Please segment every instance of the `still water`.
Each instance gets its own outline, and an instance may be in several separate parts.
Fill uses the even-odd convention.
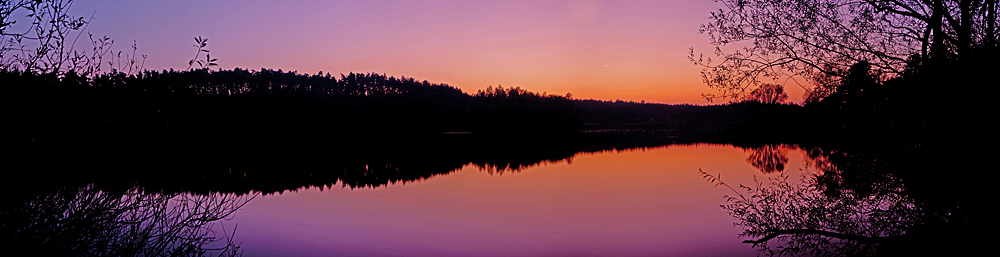
[[[753,150],[726,145],[694,144],[632,150],[577,154],[568,159],[540,164],[514,171],[507,170],[497,171],[469,164],[454,172],[405,183],[394,183],[376,187],[350,188],[339,183],[329,187],[315,187],[258,196],[240,209],[232,219],[222,224],[229,229],[238,224],[235,240],[239,242],[244,256],[756,256],[757,252],[738,236],[742,231],[719,205],[727,203],[722,196],[733,192],[709,183],[699,170],[718,176],[731,185],[754,183],[752,179],[778,175],[772,167],[763,170],[748,163],[748,157],[753,157]],[[786,148],[780,152],[787,152],[787,164],[780,167],[789,177],[797,177],[805,166],[802,150]]]

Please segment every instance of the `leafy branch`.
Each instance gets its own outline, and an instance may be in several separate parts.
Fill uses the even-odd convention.
[[[188,69],[191,69],[196,62],[200,68],[204,68],[219,65],[216,63],[217,59],[211,59],[209,52],[210,52],[207,48],[206,50],[208,38],[203,38],[199,36],[193,39],[197,42],[193,46],[198,49],[194,58],[189,61],[189,65]],[[200,55],[203,51],[207,54],[204,60],[199,60]]]
[[[110,49],[115,41],[106,36],[96,38],[90,33],[85,32],[95,15],[80,18],[69,14],[74,0],[0,0],[0,70],[50,73],[62,76],[71,73],[86,77],[102,74],[102,65],[108,65],[111,72],[127,71],[129,75],[142,71],[142,64],[137,58],[135,42],[133,46],[133,53],[122,60],[122,51],[115,52]],[[77,48],[77,43],[85,33],[89,37],[93,47],[90,51]],[[14,24],[25,24],[16,30]],[[105,63],[104,56],[111,55]]]

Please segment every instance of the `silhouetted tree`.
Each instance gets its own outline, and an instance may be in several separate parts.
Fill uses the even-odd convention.
[[[843,107],[845,104],[860,105],[858,104],[871,105],[887,99],[878,99],[878,95],[875,91],[879,91],[881,84],[876,76],[871,69],[871,64],[865,61],[861,61],[852,65],[844,77],[839,82],[828,87],[821,87],[814,90],[805,101],[808,103],[813,103],[825,99],[833,103],[839,107]]]
[[[775,84],[765,83],[759,87],[750,92],[750,93],[746,100],[751,101],[767,104],[777,104],[785,102],[787,99],[787,95],[784,91],[784,87],[779,84]]]
[[[935,69],[948,69],[950,61],[957,61],[955,70],[967,70],[982,64],[997,67],[986,60],[995,58],[998,39],[997,12],[997,0],[976,1],[960,0],[894,1],[872,0],[854,1],[840,0],[718,0],[724,7],[712,13],[711,22],[702,26],[702,31],[710,36],[720,59],[718,64],[691,52],[691,60],[706,67],[702,74],[707,84],[720,93],[703,95],[709,100],[717,98],[739,100],[761,84],[763,79],[806,78],[818,87],[829,87],[848,75],[848,68],[855,63],[868,62],[876,78],[885,79],[903,74],[915,59],[922,66],[930,65]],[[727,52],[720,48],[731,45],[746,45],[742,50]]]

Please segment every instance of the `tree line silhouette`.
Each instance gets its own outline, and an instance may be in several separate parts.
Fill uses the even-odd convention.
[[[88,20],[65,15],[68,1],[11,1],[0,10],[0,29],[9,29],[14,10],[30,10],[30,29],[23,33],[0,30],[0,69],[2,118],[6,127],[4,165],[10,194],[32,194],[34,186],[55,183],[113,188],[138,184],[166,192],[277,192],[311,186],[363,187],[415,181],[451,172],[469,163],[493,171],[515,170],[547,161],[563,160],[578,152],[631,149],[689,142],[729,143],[753,150],[747,162],[767,173],[782,169],[786,161],[776,144],[808,148],[822,173],[805,181],[806,189],[779,181],[750,186],[751,194],[788,205],[764,206],[749,197],[728,207],[757,246],[785,244],[775,254],[795,254],[806,248],[824,250],[812,254],[907,254],[927,248],[942,253],[979,244],[973,234],[988,221],[984,191],[965,182],[983,174],[979,164],[988,158],[977,143],[991,139],[984,113],[992,108],[990,101],[972,100],[975,95],[991,96],[1000,81],[991,77],[997,57],[997,1],[811,1],[722,1],[723,6],[703,29],[718,47],[742,41],[750,46],[729,54],[720,50],[721,64],[691,54],[692,61],[705,66],[704,81],[721,93],[705,97],[733,100],[725,105],[695,106],[596,101],[534,93],[518,88],[491,87],[471,95],[450,86],[377,74],[313,75],[271,70],[233,70],[143,71],[134,51],[125,61],[108,57],[112,39],[89,36],[93,51],[75,51],[71,35],[86,26]],[[839,217],[856,217],[849,212],[801,211],[787,206],[832,206],[845,210],[872,211],[862,208],[881,201],[903,207],[892,210],[875,208],[881,215],[859,217],[905,221],[910,227],[872,227],[865,231]],[[812,83],[803,106],[787,104],[783,85],[762,82],[767,78],[780,82],[803,78]],[[206,40],[198,37],[197,54],[190,64],[208,68],[217,61],[206,54]],[[439,132],[522,132],[443,135]],[[20,39],[53,39],[34,46]],[[588,128],[601,133],[555,133]]]
[[[303,182],[290,173],[284,178],[271,178],[253,186],[227,187],[230,181],[215,179],[202,182],[183,181],[196,177],[218,178],[253,177],[280,170],[303,168],[296,174],[319,174],[318,167],[339,171],[323,184],[339,181],[352,186],[376,186],[399,180],[406,181],[449,172],[469,162],[503,169],[536,163],[543,159],[561,159],[573,153],[565,150],[522,155],[554,155],[562,157],[492,158],[509,154],[492,150],[490,154],[472,155],[460,149],[483,149],[473,144],[503,145],[500,149],[513,148],[515,142],[530,144],[527,139],[547,141],[544,137],[528,136],[518,140],[492,141],[476,135],[439,135],[449,131],[541,133],[545,134],[582,129],[576,106],[566,97],[534,93],[518,88],[491,87],[471,96],[454,87],[406,78],[397,78],[371,73],[342,75],[338,78],[325,74],[308,75],[272,70],[251,71],[242,69],[212,71],[201,69],[185,71],[146,71],[133,75],[110,73],[88,78],[69,71],[62,75],[0,70],[0,80],[9,82],[2,87],[3,120],[11,126],[5,137],[6,167],[31,176],[77,177],[84,181],[174,181],[178,184],[159,183],[166,187],[185,187],[236,192],[247,192],[252,189],[273,192],[302,186],[312,182]],[[399,166],[405,167],[403,175],[380,172],[366,171]],[[424,152],[456,157],[448,161],[425,161],[420,159],[437,158]],[[439,169],[437,164],[412,168],[408,163],[446,163]],[[316,165],[324,156],[334,156],[330,165]],[[563,146],[555,144],[537,149],[552,150]],[[277,181],[299,181],[290,186]],[[358,173],[379,175],[353,177]],[[208,187],[196,186],[219,183]],[[463,142],[451,138],[474,141]]]
[[[9,83],[4,89],[10,105],[29,112],[41,112],[46,109],[57,110],[73,109],[88,113],[104,113],[113,117],[129,112],[157,112],[167,127],[180,129],[195,120],[207,122],[227,117],[235,127],[241,124],[270,125],[269,129],[296,127],[296,122],[322,122],[308,126],[317,129],[342,132],[377,131],[497,131],[517,127],[513,123],[531,123],[530,130],[567,130],[580,129],[582,124],[576,119],[574,104],[564,97],[533,93],[517,88],[492,88],[474,95],[469,95],[454,87],[406,78],[397,78],[371,73],[341,75],[339,79],[326,74],[308,75],[271,70],[251,71],[237,68],[233,70],[145,71],[135,75],[119,73],[102,74],[91,79],[79,76],[71,71],[63,76],[4,70],[2,75]],[[213,125],[204,124],[206,132]],[[112,122],[99,120],[93,123]]]
[[[784,122],[733,129],[721,134],[716,140],[755,144],[784,143],[808,149],[819,165],[815,176],[804,178],[800,188],[781,181],[747,185],[730,204],[723,207],[736,219],[748,240],[766,254],[833,256],[856,255],[969,255],[984,250],[988,237],[977,236],[975,231],[992,223],[987,188],[968,183],[978,177],[989,176],[982,169],[989,157],[980,147],[996,142],[986,116],[995,106],[976,97],[993,95],[1000,83],[990,72],[997,70],[1000,43],[999,7],[996,0],[974,1],[931,0],[927,1],[845,1],[841,0],[793,1],[758,0],[740,1],[721,0],[722,8],[712,13],[711,21],[701,27],[716,47],[716,60],[691,53],[691,61],[704,67],[702,75],[708,85],[720,92],[705,95],[708,99],[756,100],[763,89],[774,87],[771,81],[802,85],[807,91],[803,108],[790,112],[770,111],[785,116]],[[779,142],[749,142],[745,139],[763,135],[776,135]],[[723,47],[740,45],[734,52]],[[779,110],[774,105],[763,109]],[[794,127],[779,125],[793,123]]]
[[[785,177],[775,181],[763,181],[737,189],[724,209],[734,216],[747,241],[766,255],[804,255],[827,256],[861,255],[970,254],[980,250],[988,238],[979,236],[974,231],[990,222],[989,201],[983,187],[969,185],[971,177],[986,176],[981,170],[989,156],[976,145],[984,142],[991,143],[992,136],[981,116],[991,108],[984,103],[964,101],[953,92],[941,92],[940,86],[976,80],[994,84],[987,74],[972,74],[941,68],[925,62],[915,62],[897,77],[881,81],[869,62],[858,62],[850,66],[846,76],[830,87],[823,97],[813,99],[801,106],[788,107],[750,102],[749,126],[736,126],[717,133],[706,140],[759,147],[747,160],[763,171],[778,167],[782,158],[764,150],[771,144],[789,144],[808,150],[818,172],[790,184]],[[971,77],[957,77],[960,73]]]
[[[450,86],[376,74],[347,74],[336,78],[329,74],[310,75],[264,69],[259,72],[241,69],[213,71],[203,69],[184,71],[146,71],[133,75],[114,72],[87,79],[70,71],[62,75],[0,70],[0,79],[12,82],[3,87],[4,118],[8,125],[6,166],[33,181],[73,181],[80,185],[92,183],[112,185],[139,183],[159,190],[206,192],[277,192],[308,186],[328,186],[338,183],[352,187],[380,186],[390,183],[414,181],[451,172],[469,163],[496,172],[515,170],[546,161],[564,160],[578,152],[596,152],[698,142],[716,126],[738,126],[747,109],[736,105],[708,106],[671,105],[573,100],[563,96],[537,94],[518,88],[491,87],[470,95]],[[641,128],[627,131],[580,134],[585,119],[595,128]],[[440,134],[449,131],[505,132],[485,133]]]
[[[996,30],[995,0],[975,7],[976,1],[925,1],[940,22],[944,14],[939,7],[950,5],[981,10],[982,19],[962,24],[983,23],[981,34],[951,31],[929,17],[929,37],[924,38],[925,51],[893,62],[863,54],[848,56],[852,59],[826,71],[833,73],[816,77],[820,84],[810,92],[803,106],[783,113],[776,105],[761,105],[761,109],[780,114],[774,123],[767,122],[767,116],[755,116],[760,125],[732,129],[719,135],[717,141],[756,144],[769,142],[749,142],[744,139],[777,135],[771,143],[793,144],[810,151],[810,156],[818,160],[814,176],[802,178],[800,186],[782,181],[765,181],[739,189],[724,208],[733,215],[747,240],[765,254],[830,256],[859,255],[972,254],[982,249],[989,237],[977,236],[975,230],[990,224],[990,202],[983,187],[969,185],[970,177],[989,176],[982,172],[987,153],[978,149],[980,143],[993,144],[993,136],[983,116],[994,107],[988,103],[971,99],[970,94],[991,95],[998,82],[988,71],[996,69],[996,64],[984,60],[997,57],[995,34],[985,33]],[[895,5],[908,1],[863,1],[850,4],[865,5]],[[776,1],[755,1],[768,2],[752,8],[780,3]],[[967,10],[957,17],[974,15]],[[800,49],[789,54],[808,54]]]

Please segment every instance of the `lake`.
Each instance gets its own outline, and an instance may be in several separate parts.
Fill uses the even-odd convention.
[[[407,183],[397,183],[371,188],[352,188],[337,184],[330,187],[311,188],[257,197],[241,209],[229,223],[238,223],[237,239],[243,243],[244,256],[526,256],[666,256],[688,255],[711,256],[756,256],[756,251],[736,236],[742,231],[733,225],[733,218],[720,208],[726,189],[713,186],[699,173],[699,169],[721,175],[729,182],[748,182],[755,176],[768,176],[747,163],[748,151],[728,145],[695,144],[667,146],[647,149],[578,154],[564,161],[548,162],[516,171],[498,172],[467,165],[452,173]],[[802,154],[792,153],[786,169],[797,175],[802,165]]]
[[[940,228],[915,226],[941,213],[953,215],[956,206],[910,196],[902,181],[875,161],[811,147],[776,144],[755,147],[670,141],[675,139],[631,132],[617,135],[590,133],[588,141],[576,141],[578,136],[553,137],[453,135],[364,148],[342,147],[326,151],[296,151],[268,146],[217,156],[209,162],[175,161],[210,168],[138,175],[62,175],[61,182],[40,189],[9,191],[0,211],[9,249],[45,255],[154,255],[165,252],[175,252],[256,256],[753,256],[772,253],[824,256],[913,251],[920,242],[941,241]],[[57,175],[47,175],[24,182],[38,181]]]

